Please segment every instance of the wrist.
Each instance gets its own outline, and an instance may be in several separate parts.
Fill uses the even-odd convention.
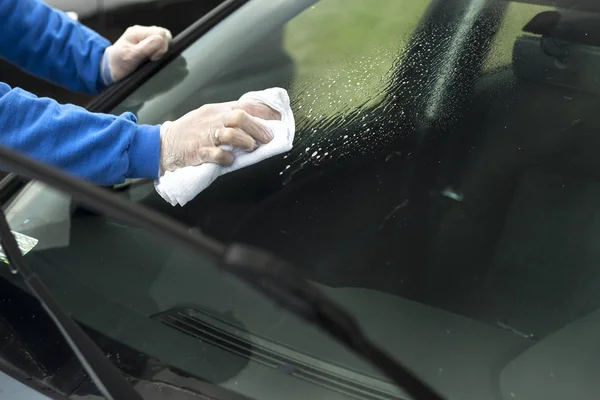
[[[176,155],[174,154],[173,147],[171,130],[172,130],[172,121],[165,121],[160,127],[160,140],[159,163],[159,177],[161,177],[166,171],[173,170],[177,168],[178,161]]]
[[[101,79],[105,86],[110,86],[115,83],[114,79],[111,73],[109,59],[110,54],[112,46],[108,46],[105,50],[102,57],[100,71]]]

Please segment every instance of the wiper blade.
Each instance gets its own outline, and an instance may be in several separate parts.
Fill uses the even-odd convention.
[[[142,398],[114,365],[107,359],[102,351],[83,330],[60,306],[41,279],[28,267],[7,221],[4,211],[0,209],[0,241],[12,272],[20,274],[33,295],[37,298],[81,363],[104,397],[110,400],[130,399],[135,400],[142,400]]]
[[[100,213],[168,238],[196,253],[209,254],[214,257],[220,267],[256,289],[286,309],[315,325],[375,366],[394,383],[404,390],[415,400],[442,400],[443,398],[433,389],[409,370],[368,339],[354,318],[315,287],[299,276],[293,267],[265,251],[240,244],[226,245],[204,235],[195,228],[191,228],[138,204],[133,203],[103,189],[92,185],[52,167],[30,159],[13,150],[0,147],[0,159],[4,165],[12,170],[29,178],[41,181],[57,189],[70,194],[73,198]]]

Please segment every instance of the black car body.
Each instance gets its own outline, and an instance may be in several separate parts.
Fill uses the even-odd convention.
[[[581,399],[598,398],[597,338],[600,330],[599,208],[600,94],[596,77],[600,64],[600,8],[595,1],[573,1],[419,0],[294,0],[230,0],[179,37],[164,60],[145,67],[92,103],[91,110],[116,113],[133,111],[141,123],[158,124],[207,103],[235,99],[247,91],[282,85],[289,90],[298,127],[293,151],[223,177],[183,208],[171,207],[155,193],[153,182],[143,181],[111,189],[118,195],[169,216],[226,243],[241,242],[269,250],[296,265],[298,273],[352,313],[372,340],[447,398],[464,400]],[[95,214],[37,181],[21,187],[13,179],[3,180],[6,212],[14,230],[41,240],[26,258],[64,306],[148,400],[167,392],[175,398],[336,399],[407,399],[406,393],[365,360],[216,267],[211,260],[186,251],[156,235]],[[0,281],[0,327],[7,340],[0,350],[5,370],[57,396],[74,397],[99,393],[37,303],[24,292],[17,278],[5,270]],[[179,75],[180,59],[185,59],[188,73]]]

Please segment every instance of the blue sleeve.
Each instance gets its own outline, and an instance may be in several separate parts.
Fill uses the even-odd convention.
[[[0,55],[4,58],[30,73],[72,90],[92,94],[99,93],[105,86],[100,75],[100,66],[104,51],[110,44],[106,39],[68,16],[61,11],[55,10],[38,0],[0,0]]]
[[[19,151],[32,158],[56,166],[75,176],[88,180],[93,183],[106,186],[121,183],[127,178],[157,178],[158,174],[160,151],[160,126],[138,125],[134,115],[130,113],[117,116],[107,114],[91,113],[80,107],[72,105],[62,105],[48,98],[38,98],[32,94],[20,89],[12,89],[4,83],[0,83],[0,145]]]

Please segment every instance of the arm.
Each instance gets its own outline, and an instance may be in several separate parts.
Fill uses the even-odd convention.
[[[127,178],[158,178],[160,151],[160,126],[138,125],[132,113],[126,113],[119,117],[106,114],[90,113],[84,109],[73,105],[61,105],[50,99],[37,97],[20,89],[12,89],[7,85],[0,82],[0,145],[14,149],[40,161],[54,165],[78,177],[86,179],[93,183],[107,186],[123,182]]]
[[[220,146],[226,146],[251,151],[258,147],[257,141],[265,144],[273,138],[270,132],[258,119],[272,120],[280,119],[280,114],[265,104],[254,101],[243,101],[206,105],[188,113],[177,120],[165,122],[162,126],[138,125],[133,113],[125,113],[120,116],[90,112],[80,107],[72,105],[61,105],[49,98],[41,98],[20,89],[12,89],[0,81],[0,145],[19,151],[27,156],[62,169],[74,176],[88,180],[96,184],[108,186],[121,183],[127,178],[159,178],[159,167],[164,171],[205,163],[232,164],[233,154]]]
[[[106,39],[69,17],[65,13],[53,9],[39,0],[0,0],[0,55],[28,72],[73,90],[93,94],[100,92],[106,85],[102,80],[100,70],[102,58],[105,50],[110,44]]]

